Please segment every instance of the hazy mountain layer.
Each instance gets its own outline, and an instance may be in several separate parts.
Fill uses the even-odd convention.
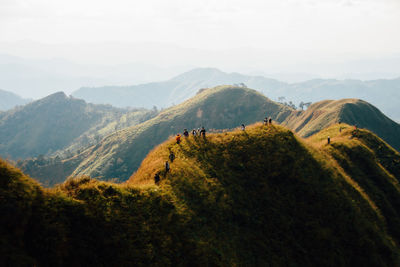
[[[369,129],[380,137],[400,152],[400,125],[387,117],[374,106],[364,101],[357,99],[343,99],[341,100],[326,100],[312,104],[306,111],[294,111],[282,124],[294,130],[302,136],[307,137],[315,133],[320,131],[330,125],[339,122],[343,122],[352,125],[357,125],[357,127]]]
[[[400,155],[371,133],[363,130],[353,133],[351,126],[341,124],[345,128],[339,133],[337,125],[303,142],[283,127],[258,125],[239,131],[208,135],[205,139],[190,137],[177,144],[173,138],[154,149],[146,158],[133,178],[125,186],[102,182],[87,178],[71,180],[56,188],[45,191],[31,179],[0,160],[0,196],[1,206],[0,226],[1,236],[0,257],[1,265],[62,265],[74,266],[78,265],[205,266],[396,266],[400,265],[399,234],[400,194],[399,183]],[[164,165],[171,150],[177,155],[169,173],[165,173]],[[154,185],[154,175],[157,171],[161,175],[159,186]],[[326,145],[326,134],[332,135],[332,144]]]
[[[87,87],[81,88],[73,93],[74,96],[84,99],[89,102],[96,103],[111,104],[118,107],[123,107],[130,106],[150,108],[154,106],[161,107],[168,107],[175,104],[179,104],[184,101],[195,95],[199,89],[213,87],[220,85],[231,85],[240,83],[244,83],[253,88],[268,87],[266,88],[277,89],[283,87],[285,84],[278,81],[260,76],[247,76],[237,73],[225,73],[217,69],[209,68],[199,68],[182,74],[164,82],[151,83],[133,86],[124,86],[126,87],[117,86],[95,87],[91,88]]]
[[[5,111],[15,107],[15,106],[22,105],[23,105],[29,102],[31,100],[25,99],[13,93],[6,91],[0,89],[0,111]]]
[[[198,68],[180,75],[174,78],[164,82],[152,83],[133,86],[119,87],[120,86],[97,87],[91,88],[85,87],[74,92],[73,95],[92,103],[106,103],[121,107],[130,106],[151,108],[155,105],[159,107],[167,107],[174,104],[178,104],[187,99],[195,95],[198,90],[202,88],[212,87],[225,84],[229,85],[243,83],[249,87],[257,90],[261,92],[271,99],[276,100],[280,97],[285,97],[285,101],[291,101],[297,105],[301,102],[315,102],[327,99],[358,98],[369,102],[376,106],[388,116],[397,121],[400,121],[400,109],[398,103],[398,99],[400,99],[400,79],[364,81],[356,80],[317,79],[299,83],[290,84],[271,79],[266,78],[262,76],[254,76],[244,75],[237,73],[225,73],[216,69],[210,68]]]

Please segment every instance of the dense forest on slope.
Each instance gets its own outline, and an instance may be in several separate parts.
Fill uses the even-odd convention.
[[[96,181],[87,177],[72,179],[52,189],[44,190],[33,180],[3,161],[0,161],[0,216],[1,244],[1,265],[131,265],[144,266],[153,265],[194,266],[217,265],[238,265],[363,266],[395,266],[400,265],[398,225],[399,173],[400,155],[376,136],[365,130],[354,132],[349,125],[334,126],[302,142],[290,131],[279,126],[259,124],[246,129],[200,137],[190,137],[177,144],[172,138],[157,147],[148,155],[135,175],[124,185]],[[169,173],[165,173],[164,164],[172,150],[176,156]],[[155,172],[160,172],[161,180],[158,186],[153,184]],[[331,145],[326,144],[326,135],[332,135]]]

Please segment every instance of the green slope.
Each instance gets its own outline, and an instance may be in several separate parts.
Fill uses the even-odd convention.
[[[391,202],[400,196],[394,181],[398,181],[399,154],[369,132],[361,131],[353,138],[347,129],[332,137],[332,145],[325,145],[326,131],[303,142],[290,131],[278,126],[255,125],[245,130],[208,135],[206,139],[189,137],[178,146],[172,138],[156,148],[146,157],[138,171],[124,186],[83,178],[71,180],[53,189],[44,190],[30,179],[0,160],[0,224],[1,236],[0,257],[1,265],[82,265],[119,266],[123,265],[154,266],[398,266],[400,262],[398,244],[400,240],[391,223],[397,224],[389,216],[398,216],[385,210],[389,202],[381,201],[381,191]],[[351,146],[353,151],[363,154],[368,163],[349,154],[349,161],[344,157],[334,157],[336,152],[343,156],[345,151],[341,146]],[[168,175],[163,172],[163,165],[170,151],[174,151],[177,156]],[[344,167],[347,161],[354,170],[363,170],[368,167],[373,170],[382,170],[370,175],[350,171]],[[161,171],[161,184],[154,186],[153,176],[156,171]],[[394,202],[390,205],[395,211],[399,207]],[[368,151],[357,152],[362,146]],[[393,182],[374,183],[378,180]],[[390,161],[381,163],[386,157]],[[331,128],[332,133],[339,130]]]
[[[341,100],[325,100],[313,104],[306,110],[293,112],[282,124],[294,130],[300,135],[304,137],[307,137],[318,132],[327,127],[338,122],[342,122],[352,125],[356,125],[361,128],[365,128],[372,131],[396,149],[400,151],[400,140],[398,137],[400,134],[400,125],[387,117],[375,107],[367,102],[357,99],[343,99]]]
[[[400,154],[374,134],[366,130],[362,129],[354,130],[354,127],[344,124],[336,124],[309,138],[314,144],[324,144],[319,148],[335,159],[338,164],[370,197],[385,218],[389,233],[399,242],[400,238],[400,184]],[[331,145],[326,145],[327,136],[331,137]],[[340,132],[339,128],[343,129]]]
[[[191,129],[205,126],[207,130],[212,129],[229,129],[237,127],[243,123],[247,125],[263,119],[266,114],[281,123],[290,113],[291,109],[270,100],[254,90],[229,86],[221,86],[203,91],[190,100],[161,112],[158,116],[142,124],[116,132],[105,138],[100,144],[85,152],[85,156],[81,156],[83,160],[72,175],[89,175],[93,177],[100,177],[104,179],[117,178],[125,181],[133,171],[137,169],[146,155],[152,148],[161,143],[170,136],[183,131],[184,128]]]
[[[67,149],[74,151],[83,146],[87,146],[98,138],[115,131],[115,128],[121,125],[130,126],[141,122],[140,118],[145,117],[149,111],[145,110],[139,110],[130,113],[126,110],[119,109],[109,106],[88,104],[82,100],[66,96],[63,92],[59,92],[21,107],[3,113],[0,117],[0,156],[12,159],[23,159],[40,155],[52,154],[57,151]],[[128,121],[128,123],[123,122],[122,120]]]

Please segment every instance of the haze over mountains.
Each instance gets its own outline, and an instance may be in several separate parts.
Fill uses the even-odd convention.
[[[300,83],[289,84],[260,76],[250,76],[237,73],[226,73],[217,69],[209,68],[202,68],[189,71],[164,82],[162,82],[123,87],[113,86],[94,88],[85,87],[73,92],[73,95],[92,103],[110,104],[121,107],[130,106],[143,107],[150,108],[154,106],[161,107],[167,107],[181,102],[195,95],[200,88],[212,87],[223,84],[236,84],[243,83],[250,88],[256,89],[271,99],[276,101],[280,97],[285,97],[285,101],[291,101],[297,105],[301,102],[314,102],[329,99],[356,98],[362,99],[371,103],[376,106],[388,116],[397,121],[400,121],[400,109],[397,99],[400,99],[400,78],[391,80],[375,80],[371,81],[351,80],[328,80],[322,79],[312,80]]]
[[[32,100],[26,99],[25,99],[11,92],[10,92],[3,90],[0,89],[0,112],[3,111],[7,110],[19,105],[23,105],[31,101]]]
[[[73,91],[83,86],[101,86],[107,84],[121,85],[132,84],[165,80],[186,70],[186,67],[165,68],[145,63],[133,63],[106,65],[98,64],[89,64],[77,63],[56,57],[49,59],[28,59],[4,54],[0,54],[0,87],[7,91],[11,91],[27,98],[41,98],[58,91],[63,91],[69,94]]]

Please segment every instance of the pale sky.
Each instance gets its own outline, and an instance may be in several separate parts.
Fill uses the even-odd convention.
[[[396,0],[234,0],[145,0],[141,1],[123,0],[0,0],[0,41],[5,42],[20,40],[30,40],[47,43],[118,41],[123,42],[163,42],[177,44],[187,47],[208,48],[234,48],[246,46],[272,49],[293,48],[300,50],[308,50],[318,47],[322,50],[344,52],[360,51],[361,53],[382,51],[399,52],[400,42],[400,1]]]
[[[309,61],[315,64],[326,59],[341,61],[400,55],[400,0],[195,0],[140,0],[0,0],[0,53],[6,53],[24,57],[46,55],[78,61],[80,59],[94,62],[101,54],[102,63],[128,63],[135,59],[153,64],[159,54],[167,54],[185,58],[189,61],[177,60],[177,65],[201,65],[218,66],[219,62],[213,60],[219,56],[223,63],[237,53],[240,62],[229,62],[229,64],[244,64],[264,67],[260,62],[256,62],[260,54],[264,55],[261,61],[273,60],[276,64],[291,61]],[[192,50],[187,53],[157,45],[151,50],[156,56],[151,59],[147,53],[139,51],[154,43],[170,45]],[[106,43],[135,44],[136,54],[129,56],[122,48],[104,49]],[[30,41],[48,45],[65,45],[53,50],[49,48],[36,49]],[[104,47],[98,50],[89,48],[92,44]],[[30,48],[21,48],[21,42],[27,44]],[[195,53],[201,55],[196,58],[188,56]],[[164,61],[170,62],[171,58],[165,56]],[[73,54],[67,46],[74,47]]]

